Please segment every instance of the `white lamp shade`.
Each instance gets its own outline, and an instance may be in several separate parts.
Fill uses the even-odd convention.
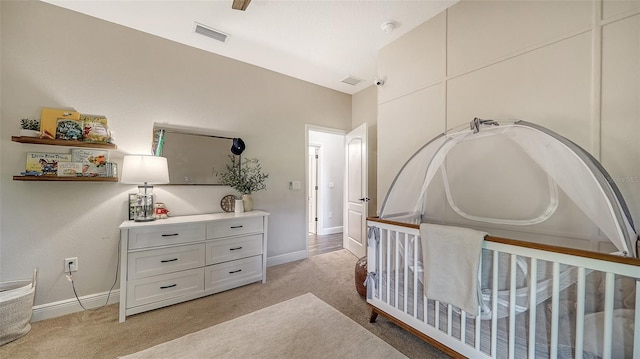
[[[163,157],[148,155],[128,155],[124,157],[122,171],[121,182],[132,184],[165,184],[169,183],[169,177],[167,159]]]

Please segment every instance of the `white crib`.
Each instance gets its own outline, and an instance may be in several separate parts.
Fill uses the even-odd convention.
[[[418,226],[378,219],[369,219],[367,300],[372,308],[371,323],[380,314],[444,351],[455,357],[488,358],[640,358],[640,332],[635,331],[635,323],[640,322],[640,312],[634,310],[640,305],[640,260],[638,259],[492,237],[486,237],[483,246],[483,258],[489,258],[488,263],[483,263],[481,272],[486,281],[482,283],[484,303],[489,309],[488,315],[472,316],[448,304],[430,300],[423,296],[420,271],[422,267]]]

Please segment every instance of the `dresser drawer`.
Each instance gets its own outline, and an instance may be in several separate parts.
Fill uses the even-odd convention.
[[[253,235],[215,240],[211,240],[206,243],[206,264],[208,265],[220,263],[262,254],[262,234],[255,234]]]
[[[207,239],[212,239],[231,236],[255,233],[263,231],[263,217],[251,217],[247,218],[233,218],[207,223]]]
[[[204,240],[206,227],[204,223],[193,223],[189,224],[181,224],[162,226],[153,226],[142,228],[130,229],[128,238],[129,242],[128,249],[135,249],[175,244],[192,242],[197,241]]]
[[[174,272],[201,267],[205,265],[205,243],[186,245],[135,252],[128,253],[128,278],[129,280],[142,278]]]
[[[262,280],[262,255],[261,255],[213,265],[205,267],[205,291],[222,291],[246,284]]]
[[[127,284],[127,308],[134,307],[159,301],[195,293],[203,291],[204,283],[204,273],[203,268],[199,268],[190,270],[151,277],[130,281]]]

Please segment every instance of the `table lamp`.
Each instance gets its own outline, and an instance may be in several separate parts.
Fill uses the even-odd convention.
[[[121,182],[132,184],[139,184],[135,205],[134,220],[140,222],[151,221],[155,220],[154,213],[153,184],[165,184],[169,183],[169,178],[167,158],[149,155],[126,155],[123,162],[122,171]]]

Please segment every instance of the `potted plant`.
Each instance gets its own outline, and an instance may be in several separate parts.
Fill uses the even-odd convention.
[[[255,158],[246,158],[241,161],[240,157],[230,155],[231,162],[227,164],[224,172],[217,174],[222,184],[230,186],[238,192],[242,194],[243,205],[245,211],[250,211],[253,207],[252,193],[257,191],[266,189],[265,181],[270,175],[263,172],[259,160]]]
[[[40,121],[36,119],[21,118],[20,123],[21,128],[20,132],[20,136],[29,137],[39,137],[40,132]]]

